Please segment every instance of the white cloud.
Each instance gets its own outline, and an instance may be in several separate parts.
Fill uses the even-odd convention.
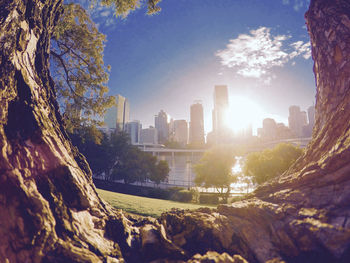
[[[240,34],[236,39],[231,39],[225,49],[216,52],[216,56],[220,58],[221,64],[233,69],[236,73],[245,77],[259,78],[264,77],[269,82],[272,80],[271,75],[271,69],[274,67],[282,67],[289,61],[297,57],[302,56],[306,59],[311,58],[310,44],[309,42],[297,41],[289,45],[284,45],[287,40],[292,37],[288,35],[282,35],[272,36],[270,32],[272,29],[265,27],[261,27],[255,30],[251,30],[248,34]]]
[[[100,0],[95,1],[97,2],[92,2],[88,0],[74,0],[74,2],[79,4],[85,8],[94,22],[100,26],[104,26],[108,27],[115,26],[117,22],[117,19],[114,14],[114,8],[102,5]]]
[[[311,57],[311,46],[310,42],[303,43],[305,42],[302,41],[296,41],[290,45],[294,50],[291,54],[290,52],[290,57],[291,59],[297,56],[303,56],[303,58],[308,59]]]
[[[289,37],[282,34],[273,38],[270,33],[270,28],[262,27],[256,30],[251,30],[249,35],[245,34],[241,34],[235,39],[231,39],[225,50],[219,50],[216,54],[221,60],[222,64],[230,68],[237,68],[237,73],[247,77],[255,77],[257,78],[267,73],[267,70],[275,66],[282,66],[288,59],[288,54],[281,50],[282,42]]]
[[[100,24],[107,27],[115,26],[117,22],[117,19],[114,14],[114,9],[110,7],[104,6],[103,7],[99,1],[95,4],[97,5],[89,9],[91,16],[92,17],[94,21],[98,21],[99,23]]]
[[[295,11],[298,11],[304,7],[304,2],[306,1],[300,0],[295,0],[294,3],[293,7]]]
[[[114,17],[106,19],[104,25],[108,27],[116,25],[116,19],[117,18]]]
[[[109,10],[102,10],[104,11],[100,12],[100,16],[105,17],[107,17],[111,15],[111,11]]]
[[[310,3],[310,0],[282,0],[282,4],[285,5],[290,5],[290,4],[292,5],[294,10],[298,12],[299,11],[303,9],[305,9],[305,12],[308,7]]]

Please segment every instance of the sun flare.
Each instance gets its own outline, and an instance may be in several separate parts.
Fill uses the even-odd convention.
[[[226,113],[225,120],[226,126],[236,133],[242,132],[251,126],[254,127],[261,125],[261,122],[264,117],[263,111],[259,105],[252,100],[247,97],[239,96],[230,97],[230,104],[229,108]]]

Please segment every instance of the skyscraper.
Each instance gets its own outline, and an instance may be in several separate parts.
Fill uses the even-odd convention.
[[[303,136],[306,137],[311,137],[312,135],[313,128],[315,123],[315,108],[314,106],[310,106],[307,110],[308,118],[308,124],[303,127]]]
[[[288,119],[289,127],[294,134],[294,135],[298,137],[302,137],[303,133],[303,126],[307,125],[306,111],[300,111],[300,107],[298,106],[293,105],[289,107],[289,115]]]
[[[105,115],[104,118],[105,125],[106,125],[108,129],[116,129],[117,112],[117,108],[115,105],[107,110]]]
[[[136,120],[131,122],[126,123],[125,128],[126,133],[128,133],[130,137],[130,141],[132,145],[138,144],[141,142],[140,139],[142,126],[140,122],[141,121]]]
[[[125,125],[128,121],[129,123],[129,112],[130,114],[129,104],[128,100],[124,97],[120,95],[117,95],[116,99],[117,105],[117,118],[116,122],[117,128],[119,131],[124,131],[125,129]]]
[[[162,109],[155,117],[155,128],[157,129],[158,133],[158,141],[159,143],[163,143],[167,141],[169,137],[169,129],[168,120],[168,116]]]
[[[277,125],[274,119],[270,118],[265,118],[263,121],[263,125],[261,137],[265,140],[272,140],[276,139],[277,133]]]
[[[105,122],[107,127],[111,129],[116,129],[119,131],[124,131],[125,129],[125,125],[129,120],[129,104],[128,100],[124,97],[118,94],[117,96],[116,94],[116,106],[114,106],[107,110],[107,111],[105,115]]]
[[[186,120],[174,120],[173,124],[174,128],[174,141],[178,142],[183,145],[186,145],[188,141],[188,125]]]
[[[191,144],[200,145],[204,144],[204,124],[203,107],[200,101],[195,101],[195,104],[191,105],[190,110],[190,142]]]
[[[169,136],[168,140],[171,141],[175,141],[175,132],[174,121],[171,117],[169,124],[168,122],[169,131],[169,135],[168,138]]]
[[[213,123],[213,131],[218,135],[222,134],[224,132],[225,128],[225,114],[227,114],[228,106],[229,106],[228,99],[228,89],[226,85],[217,85],[215,86],[214,95],[214,108],[212,113]]]
[[[303,126],[308,124],[307,115],[306,111],[301,111],[301,123]]]
[[[157,129],[153,127],[148,127],[150,128],[143,129],[141,130],[141,134],[140,139],[142,140],[140,140],[142,144],[158,144],[158,142]]]

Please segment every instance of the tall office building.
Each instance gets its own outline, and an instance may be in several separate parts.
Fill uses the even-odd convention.
[[[225,130],[225,114],[227,114],[228,106],[229,106],[228,97],[228,89],[226,85],[216,85],[214,91],[214,108],[212,113],[213,127],[213,132],[220,136]]]
[[[125,129],[125,124],[130,121],[129,120],[130,108],[128,100],[124,97],[120,95],[117,95],[116,101],[117,103],[117,129],[120,131],[124,131]]]
[[[315,108],[314,106],[310,106],[307,111],[308,117],[308,124],[303,127],[303,136],[306,137],[311,137],[312,135],[313,128],[315,123]]]
[[[265,140],[272,140],[276,139],[277,133],[277,125],[274,119],[270,118],[265,118],[263,121],[263,125],[261,137]]]
[[[153,127],[148,127],[150,128],[143,129],[141,130],[141,134],[140,138],[141,144],[158,144],[158,134],[157,129]]]
[[[117,108],[115,105],[107,110],[105,115],[104,118],[105,125],[106,125],[108,129],[116,129],[117,112]]]
[[[186,145],[188,141],[188,125],[186,120],[175,120],[173,121],[174,137],[174,141],[178,142],[183,145]]]
[[[308,124],[307,114],[306,111],[301,111],[301,123],[303,126]]]
[[[214,88],[214,107],[212,113],[212,133],[210,137],[212,143],[224,143],[230,140],[231,135],[226,125],[226,120],[228,112],[229,103],[228,98],[228,87],[225,85],[216,85]]]
[[[294,135],[298,137],[302,137],[303,135],[303,126],[307,125],[306,111],[300,111],[300,107],[298,106],[293,105],[289,107],[289,115],[288,119],[289,127],[294,134]]]
[[[171,117],[169,124],[168,122],[169,131],[169,135],[168,138],[169,136],[168,140],[171,141],[175,141],[175,130],[174,125],[174,121]]]
[[[125,129],[125,124],[130,121],[129,120],[129,104],[128,100],[124,97],[118,94],[117,96],[116,94],[116,106],[114,106],[107,110],[106,114],[105,115],[105,123],[108,128],[112,129],[116,129],[119,131],[124,131]]]
[[[200,145],[204,144],[204,124],[203,107],[200,101],[195,101],[195,104],[191,105],[190,110],[190,138],[189,140],[191,144]]]
[[[126,123],[125,128],[126,133],[128,133],[130,137],[130,141],[132,145],[138,144],[141,142],[140,139],[142,126],[140,122],[141,121],[136,120],[131,122]]]
[[[158,141],[159,143],[163,143],[167,141],[169,137],[169,129],[168,120],[168,116],[162,109],[155,117],[155,128],[157,129],[158,133]]]

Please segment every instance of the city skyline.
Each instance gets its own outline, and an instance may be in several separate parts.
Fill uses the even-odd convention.
[[[105,50],[105,63],[111,65],[110,80],[108,84],[111,94],[122,94],[128,98],[133,108],[130,119],[138,119],[146,126],[153,125],[153,116],[161,109],[170,114],[172,118],[189,120],[189,105],[198,99],[203,102],[204,112],[205,134],[212,130],[211,116],[213,107],[212,90],[213,85],[227,85],[231,96],[247,99],[260,107],[261,111],[278,120],[288,124],[288,108],[284,105],[300,105],[303,109],[314,103],[315,85],[312,69],[313,63],[310,57],[310,45],[304,19],[308,1],[271,1],[267,2],[254,0],[244,1],[240,0],[234,1],[221,0],[215,1],[163,1],[159,4],[163,11],[153,16],[145,16],[145,9],[139,9],[124,20],[115,18],[111,11],[98,7],[93,9],[92,16],[101,31],[108,35]]]
[[[244,107],[248,109],[253,106],[246,102],[244,106],[241,104],[231,105],[228,99],[229,95],[226,85],[215,85],[213,95],[214,107],[212,110],[213,129],[207,133],[204,132],[204,125],[203,106],[201,101],[196,100],[189,106],[190,112],[190,121],[183,119],[176,119],[170,118],[170,114],[161,109],[158,114],[154,115],[154,125],[144,125],[143,130],[147,131],[151,128],[152,137],[156,136],[156,142],[162,144],[168,141],[175,141],[185,145],[187,140],[189,144],[194,143],[200,145],[208,142],[208,136],[211,136],[212,142],[219,143],[216,137],[224,138],[225,136],[229,140],[233,138],[243,138],[247,136],[257,136],[264,139],[268,138],[271,139],[276,137],[276,132],[285,139],[295,137],[310,137],[314,125],[315,115],[315,109],[314,105],[309,106],[306,110],[301,110],[300,106],[296,105],[290,105],[287,107],[289,112],[287,124],[268,116],[261,115],[260,123],[253,129],[251,120],[245,120],[243,127],[241,122],[238,126],[226,122],[230,120],[237,121],[241,120],[229,115],[234,114],[233,110],[236,111],[235,115],[247,117],[247,114],[242,114],[242,110],[238,107]],[[128,128],[124,130],[131,135],[131,144],[142,143],[141,135],[136,135],[137,132],[142,134],[142,123],[138,120],[134,120],[124,124]],[[129,100],[118,94],[117,96],[127,102]],[[184,125],[186,125],[187,135],[184,135]],[[182,127],[177,129],[176,123],[181,124]],[[155,139],[147,139],[148,144]],[[154,135],[153,128],[158,132]],[[235,126],[240,129],[234,129]]]

